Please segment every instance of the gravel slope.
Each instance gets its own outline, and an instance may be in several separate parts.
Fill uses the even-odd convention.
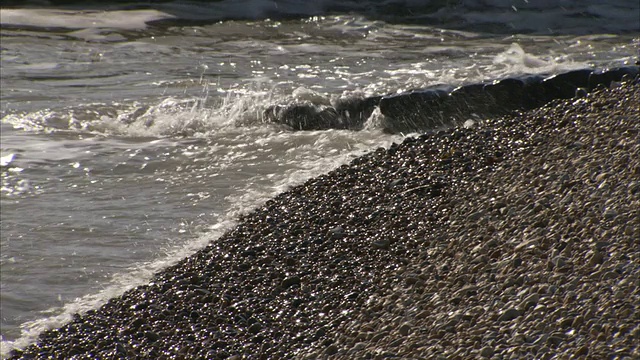
[[[640,86],[636,84],[590,94],[572,102],[554,102],[547,107],[518,116],[488,121],[471,129],[460,128],[410,139],[389,149],[380,149],[282,194],[244,218],[238,227],[196,254],[157,275],[151,284],[131,290],[98,309],[78,316],[66,326],[44,333],[38,343],[14,354],[16,358],[151,358],[155,359],[228,358],[373,358],[499,358],[639,358],[640,186]]]

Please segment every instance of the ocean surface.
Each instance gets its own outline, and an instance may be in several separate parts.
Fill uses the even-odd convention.
[[[298,102],[325,104],[344,98],[385,94],[439,84],[461,85],[525,74],[554,74],[578,68],[609,68],[636,63],[640,41],[639,5],[637,1],[522,1],[490,0],[444,1],[228,1],[118,2],[111,5],[47,6],[42,3],[1,8],[1,106],[0,203],[1,207],[0,296],[2,356],[35,340],[42,330],[63,324],[73,313],[94,308],[132,287],[144,283],[154,273],[195,252],[233,226],[238,217],[290,187],[327,172],[372,149],[401,141],[407,134],[389,135],[380,130],[380,112],[374,112],[363,130],[294,131],[284,126],[266,122],[262,112],[271,105]]]

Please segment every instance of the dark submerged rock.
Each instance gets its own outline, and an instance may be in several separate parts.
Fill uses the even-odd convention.
[[[288,125],[294,130],[314,130],[341,129],[360,130],[371,115],[378,104],[380,96],[374,97],[362,98],[353,97],[340,99],[332,106],[322,105],[317,105],[309,103],[295,103],[284,105],[274,105],[267,108],[263,113],[263,117],[266,121]]]
[[[294,130],[314,130],[337,129],[348,129],[350,125],[341,118],[334,108],[326,106],[319,106],[311,104],[292,104],[290,105],[275,105],[270,107],[265,110],[263,115],[264,119],[270,122],[275,122],[290,126]]]
[[[545,89],[547,101],[550,101],[556,99],[569,99],[574,97],[578,88],[588,88],[589,84],[589,78],[593,71],[589,69],[583,69],[581,70],[576,70],[552,76],[543,80],[543,85]]]
[[[446,114],[450,113],[453,104],[450,99],[450,93],[453,88],[448,86],[438,86],[431,88],[411,91],[407,93],[382,97],[379,104],[381,113],[385,115],[385,120],[382,126],[388,131],[394,133],[406,133],[414,131],[417,129],[432,129],[446,124]]]
[[[352,97],[340,99],[334,104],[336,110],[348,125],[347,129],[361,129],[364,124],[372,114],[375,108],[378,106],[381,96],[372,96],[374,97],[360,98]]]
[[[638,78],[640,66],[628,66],[605,71],[596,71],[589,69],[575,70],[545,78],[539,75],[526,75],[495,81],[490,83],[465,85],[452,90],[446,86],[440,86],[382,97],[379,104],[381,113],[386,116],[383,122],[385,130],[392,133],[408,133],[432,130],[439,127],[450,126],[460,123],[471,117],[486,117],[504,115],[517,110],[528,110],[538,108],[551,101],[559,99],[569,99],[586,95],[586,91],[591,91],[599,87],[607,87],[614,81],[630,80]]]
[[[611,83],[615,81],[617,82],[625,80],[630,81],[637,78],[640,74],[640,66],[628,66],[607,70],[595,70],[589,75],[588,88],[591,91],[601,87],[609,87]]]
[[[264,117],[266,121],[288,125],[295,130],[347,129],[360,131],[377,106],[384,116],[382,123],[384,130],[391,133],[406,133],[428,131],[461,123],[470,118],[484,118],[503,115],[522,110],[531,110],[542,106],[554,100],[584,97],[586,93],[601,87],[609,87],[612,82],[636,79],[640,73],[640,66],[627,66],[609,70],[578,69],[547,77],[540,75],[525,75],[484,83],[467,85],[456,88],[446,85],[439,85],[423,89],[415,89],[403,93],[362,98],[354,97],[340,99],[332,106],[297,103],[285,105],[274,105],[265,110]]]

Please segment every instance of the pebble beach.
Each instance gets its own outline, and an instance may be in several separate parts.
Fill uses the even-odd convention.
[[[290,359],[571,359],[640,359],[640,290],[640,85],[636,82],[600,90],[577,99],[557,101],[535,110],[408,138],[403,143],[376,150],[322,176],[288,190],[242,218],[237,227],[188,258],[157,274],[149,284],[135,288],[94,310],[76,316],[68,325],[44,332],[37,343],[12,353],[14,359]]]

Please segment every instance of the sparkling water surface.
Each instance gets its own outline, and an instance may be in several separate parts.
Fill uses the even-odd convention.
[[[63,13],[38,8],[41,23],[16,23],[16,12],[34,9],[3,10],[1,36],[1,212],[1,328],[3,355],[12,347],[28,344],[44,329],[62,324],[73,312],[87,310],[148,279],[151,274],[196,251],[231,227],[237,218],[287,188],[328,171],[369,150],[401,141],[406,134],[386,135],[377,126],[380,115],[375,111],[363,131],[336,130],[295,132],[282,126],[264,123],[262,112],[270,105],[296,100],[327,104],[341,97],[385,94],[442,83],[459,85],[528,73],[552,74],[583,67],[612,67],[632,64],[637,60],[638,34],[604,26],[585,33],[575,23],[554,34],[528,30],[509,34],[486,31],[490,11],[464,13],[470,22],[474,15],[483,21],[482,32],[448,25],[443,14],[438,26],[392,21],[359,13],[317,15],[319,10],[281,20],[263,18],[187,23],[144,21],[175,18],[177,12],[123,10],[133,17],[125,25],[114,12],[105,12],[98,27],[94,13],[70,10]],[[591,10],[615,16],[616,7]],[[502,7],[494,12],[507,17]]]

